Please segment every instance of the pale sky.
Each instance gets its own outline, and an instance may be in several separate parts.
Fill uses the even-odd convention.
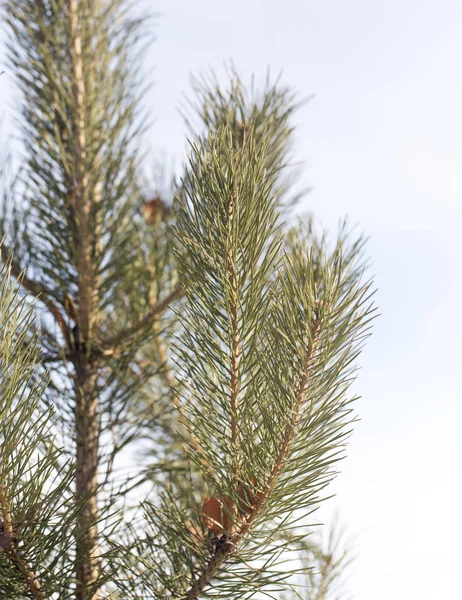
[[[460,361],[462,275],[461,271],[462,179],[462,2],[458,0],[368,0],[265,0],[234,0],[233,4],[209,0],[158,0],[149,5],[160,14],[157,29],[158,39],[149,56],[156,85],[147,99],[156,117],[151,145],[179,161],[183,160],[184,128],[177,110],[183,92],[189,91],[189,75],[209,66],[221,72],[224,61],[232,58],[241,75],[263,77],[269,66],[275,75],[283,69],[283,82],[294,86],[303,96],[316,95],[296,116],[298,158],[306,163],[303,179],[312,189],[302,206],[315,212],[324,225],[332,228],[345,213],[371,237],[368,247],[379,290],[376,297],[381,316],[361,360],[362,369],[356,389],[364,396],[357,407],[361,422],[357,424],[341,474],[332,489],[338,494],[321,513],[325,518],[338,507],[343,522],[357,541],[357,559],[347,589],[358,600],[427,600],[460,598],[462,520],[461,511],[462,415]],[[4,75],[0,79],[0,114],[11,99],[8,81]]]

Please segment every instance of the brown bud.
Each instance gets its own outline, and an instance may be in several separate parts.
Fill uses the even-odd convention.
[[[250,125],[248,120],[247,119],[243,122],[239,120],[236,124],[237,136],[237,141],[238,147],[241,147],[244,143],[246,139],[250,129]]]
[[[166,205],[161,198],[159,194],[156,194],[153,198],[145,201],[142,210],[144,219],[150,224],[155,224],[158,219],[163,219],[169,214],[170,210]]]
[[[0,548],[3,548],[8,549],[12,543],[16,543],[17,539],[15,532],[11,533],[7,533],[5,530],[4,522],[0,520]]]
[[[222,497],[218,498],[214,497],[209,497],[203,502],[202,517],[204,527],[209,531],[215,535],[219,535],[228,532],[232,529],[233,523],[236,513],[236,507],[234,502],[228,497]]]

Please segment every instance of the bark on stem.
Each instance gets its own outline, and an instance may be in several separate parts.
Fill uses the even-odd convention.
[[[76,600],[98,600],[100,595],[96,585],[99,574],[99,560],[97,483],[98,467],[98,399],[96,389],[97,368],[90,355],[91,339],[97,316],[95,309],[97,302],[93,267],[91,259],[92,237],[89,219],[92,200],[87,171],[86,88],[82,51],[80,4],[79,0],[69,0],[69,10],[73,72],[74,118],[74,179],[69,198],[70,208],[76,219],[76,229],[74,241],[76,247],[78,279],[78,308],[77,323],[74,334],[75,399],[75,423],[77,454],[76,494],[78,501],[85,498],[85,504],[77,519],[76,562]]]
[[[239,409],[238,399],[239,389],[239,368],[241,356],[240,337],[240,327],[238,307],[238,285],[235,265],[233,228],[235,215],[236,192],[235,190],[231,196],[228,208],[228,231],[227,272],[229,288],[230,315],[231,337],[231,374],[230,378],[231,430],[231,444],[233,448],[234,457],[235,483],[237,484],[239,464],[239,435],[238,431]]]
[[[77,568],[77,581],[76,600],[96,600],[100,597],[98,591],[91,593],[88,588],[94,584],[98,577],[99,571],[99,549],[97,521],[98,517],[97,483],[98,467],[98,441],[99,429],[97,409],[98,405],[98,399],[95,388],[96,370],[94,366],[89,364],[85,356],[81,354],[80,363],[75,363],[76,373],[75,387],[76,395],[76,406],[75,423],[76,429],[77,463],[76,486],[78,501],[86,497],[86,501],[82,511],[78,515],[77,541],[76,546]]]

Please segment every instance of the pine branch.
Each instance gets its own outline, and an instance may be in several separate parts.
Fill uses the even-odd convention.
[[[174,290],[167,295],[165,299],[155,304],[147,314],[140,320],[107,339],[103,339],[99,344],[93,343],[93,345],[89,350],[89,355],[93,360],[105,357],[119,356],[123,346],[128,343],[132,344],[139,336],[146,336],[146,334],[153,326],[158,318],[164,314],[170,307],[172,303],[181,298],[183,294],[183,290],[181,286],[177,286]],[[56,362],[62,360],[63,353],[54,355],[43,358],[45,362]],[[64,353],[66,360],[72,360],[74,356],[74,351]]]
[[[183,290],[181,286],[177,286],[174,290],[167,295],[163,300],[154,305],[144,317],[135,323],[113,336],[103,340],[101,345],[105,355],[110,355],[120,349],[120,346],[127,342],[131,342],[138,336],[145,334],[154,324],[157,318],[167,311],[172,303],[183,296]]]
[[[173,485],[166,484],[160,506],[147,506],[146,515],[153,532],[136,548],[139,555],[155,554],[156,565],[139,574],[139,584],[127,585],[135,599],[142,589],[154,598],[193,600],[206,593],[220,597],[249,596],[271,585],[281,589],[295,572],[292,568],[282,572],[275,567],[278,556],[292,544],[281,535],[298,524],[300,511],[312,512],[320,501],[319,493],[335,476],[334,465],[341,459],[352,419],[348,390],[354,375],[354,364],[373,317],[369,282],[361,282],[360,243],[347,244],[343,232],[332,249],[311,230],[306,240],[292,231],[284,238],[278,223],[279,164],[270,162],[271,150],[262,130],[258,135],[251,130],[244,144],[236,144],[235,132],[228,125],[193,146],[190,164],[183,186],[178,228],[180,273],[185,283],[185,301],[182,313],[182,335],[174,349],[179,381],[179,399],[189,420],[188,429],[197,441],[215,475],[211,481],[202,459],[191,444],[189,455],[202,476],[191,478],[189,498]]]
[[[37,372],[38,348],[38,336],[33,322],[32,305],[27,297],[20,297],[20,282],[11,280],[10,259],[0,269],[0,438],[1,442],[0,463],[0,551],[8,560],[0,560],[0,593],[5,592],[11,599],[26,590],[35,598],[50,597],[50,591],[70,586],[69,575],[57,559],[65,549],[68,553],[73,534],[69,526],[80,506],[76,505],[69,488],[74,473],[70,464],[63,460],[62,450],[56,447],[51,433],[53,416],[50,410],[42,413],[38,408],[47,380]],[[75,506],[67,505],[71,497]]]
[[[52,300],[48,291],[39,283],[27,277],[25,273],[25,269],[21,269],[20,265],[14,260],[12,253],[5,244],[2,244],[2,251],[5,256],[11,258],[10,262],[9,262],[12,274],[27,292],[44,304],[58,325],[65,339],[69,341],[69,330],[64,317],[56,304]]]
[[[269,72],[263,91],[256,91],[252,82],[248,89],[232,64],[228,68],[228,81],[225,87],[220,84],[217,76],[212,72],[204,73],[192,78],[193,96],[185,98],[182,114],[189,131],[189,140],[197,140],[206,136],[206,132],[215,132],[226,126],[233,132],[233,143],[235,149],[241,148],[252,130],[252,135],[260,142],[266,141],[270,148],[266,158],[266,165],[269,170],[279,167],[279,183],[272,192],[280,210],[284,211],[298,201],[305,191],[295,193],[292,189],[298,177],[298,167],[293,162],[291,146],[293,131],[290,120],[294,113],[303,103],[290,88],[270,81]]]
[[[300,382],[296,394],[296,400],[295,405],[292,410],[292,417],[287,424],[280,449],[273,467],[262,493],[257,495],[255,505],[252,509],[246,523],[242,528],[241,532],[241,536],[246,534],[249,530],[252,523],[259,515],[273,488],[279,474],[284,467],[295,435],[298,428],[301,414],[307,398],[308,387],[318,341],[318,336],[320,328],[320,323],[316,315],[311,327],[311,334],[308,347],[307,345],[303,371],[300,374],[299,378]]]
[[[143,44],[142,21],[123,0],[90,2],[83,0],[6,0],[5,9],[6,22],[10,30],[9,55],[23,98],[21,110],[26,162],[24,173],[27,185],[24,202],[28,214],[17,249],[18,264],[28,264],[34,276],[47,290],[47,300],[58,308],[68,328],[64,348],[60,336],[50,337],[44,355],[56,375],[47,392],[47,402],[59,406],[60,418],[66,427],[66,440],[80,467],[75,474],[76,502],[85,504],[75,517],[75,552],[62,559],[77,580],[76,599],[97,600],[106,575],[101,571],[104,562],[103,533],[106,499],[97,482],[102,460],[100,449],[103,423],[109,422],[118,430],[115,439],[132,440],[137,427],[123,418],[145,384],[147,375],[137,373],[138,359],[134,347],[135,329],[139,328],[144,346],[154,338],[149,330],[153,315],[147,315],[142,290],[153,282],[143,253],[149,240],[138,221],[142,184],[139,139],[146,122],[139,111],[141,74],[134,61]],[[159,280],[159,292],[176,284],[164,275]],[[115,339],[113,333],[126,321],[135,324]],[[7,217],[1,221],[2,234],[11,235]],[[98,341],[104,338],[119,345],[104,348]],[[154,318],[168,308],[161,306],[154,309]]]
[[[3,519],[2,524],[3,529],[1,546],[3,550],[7,554],[14,565],[19,571],[23,577],[28,589],[34,598],[41,600],[45,600],[45,596],[41,590],[40,583],[36,575],[28,568],[26,558],[20,554],[16,546],[15,540],[16,536],[13,527],[10,504],[9,503],[7,490],[5,484],[5,479],[3,473],[2,463],[0,457],[0,504]]]
[[[270,474],[261,493],[257,494],[253,505],[242,523],[234,533],[224,535],[223,539],[216,549],[210,561],[181,600],[197,600],[201,594],[217,574],[231,554],[237,550],[238,546],[251,529],[253,523],[260,515],[270,495],[279,474],[284,467],[288,454],[299,424],[300,415],[306,400],[310,376],[315,355],[320,324],[317,319],[313,323],[309,345],[306,350],[305,365],[299,377],[300,381],[296,395],[296,402],[292,410],[292,416],[287,424],[280,449]]]

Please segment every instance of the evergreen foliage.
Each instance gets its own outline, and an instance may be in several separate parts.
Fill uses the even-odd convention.
[[[0,238],[4,237],[0,292],[0,592],[5,598],[102,599],[173,599],[274,597],[327,598],[348,557],[314,543],[305,519],[316,510],[337,470],[354,419],[351,388],[360,351],[373,319],[371,283],[364,280],[363,237],[355,238],[344,224],[335,240],[318,234],[310,216],[294,224],[290,212],[295,201],[291,118],[298,101],[292,91],[268,80],[263,92],[247,91],[234,71],[226,88],[212,76],[195,80],[184,116],[190,132],[188,159],[182,178],[173,183],[170,197],[146,191],[141,147],[144,122],[139,54],[147,38],[144,23],[125,0],[3,0],[10,62],[21,92],[21,124],[26,160],[17,178],[1,172]]]
[[[63,598],[73,576],[73,567],[68,552],[75,534],[74,526],[76,514],[79,509],[71,490],[72,479],[75,475],[75,463],[65,459],[61,448],[57,446],[53,432],[54,420],[52,409],[41,410],[40,401],[47,383],[45,378],[37,373],[38,331],[29,336],[34,326],[32,309],[20,294],[21,277],[16,285],[11,281],[9,260],[0,267],[0,538],[0,592],[4,598],[46,598],[57,590]]]

